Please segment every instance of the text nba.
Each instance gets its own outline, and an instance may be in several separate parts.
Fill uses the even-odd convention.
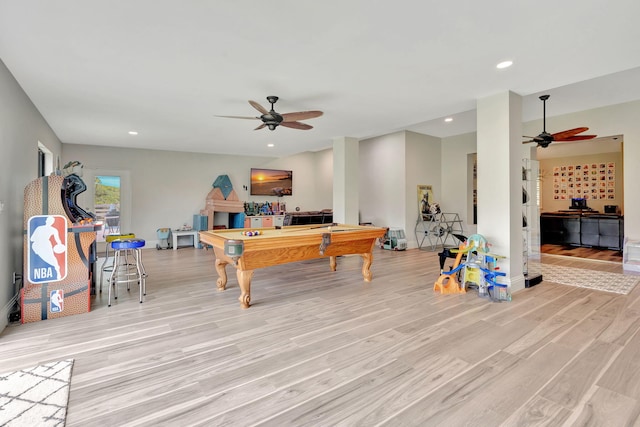
[[[41,268],[34,268],[32,271],[33,278],[39,280],[54,279],[57,277],[55,272],[54,272],[53,268],[49,267],[43,267]]]

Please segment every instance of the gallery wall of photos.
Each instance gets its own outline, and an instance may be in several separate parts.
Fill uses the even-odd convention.
[[[569,200],[573,198],[582,198],[590,200],[610,200],[615,199],[615,179],[616,175],[615,166],[615,162],[608,162],[604,163],[573,164],[553,166],[553,200]]]

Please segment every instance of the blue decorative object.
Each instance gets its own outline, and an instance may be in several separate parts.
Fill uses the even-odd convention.
[[[213,185],[214,188],[219,188],[221,191],[225,199],[226,199],[233,189],[231,181],[228,175],[219,175],[214,182]]]

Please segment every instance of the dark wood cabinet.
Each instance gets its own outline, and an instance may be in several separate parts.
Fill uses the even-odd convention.
[[[542,244],[550,244],[606,248],[616,250],[622,250],[624,237],[624,221],[622,217],[617,215],[594,214],[543,213],[540,218],[541,238]]]

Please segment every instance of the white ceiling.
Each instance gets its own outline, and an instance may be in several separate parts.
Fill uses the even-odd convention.
[[[441,137],[474,131],[476,99],[509,90],[523,95],[523,121],[541,118],[540,93],[550,93],[547,117],[640,98],[640,0],[565,0],[407,1],[383,2],[372,0],[279,1],[129,0],[0,0],[0,57],[64,144],[71,143],[248,155],[281,156],[330,147],[335,136],[365,138],[405,129]],[[320,109],[325,116],[307,121],[314,129],[306,131],[285,128],[253,130],[261,122],[220,118],[214,115],[258,116],[246,100],[253,99],[265,106],[268,94],[281,97],[275,108],[279,113]],[[494,65],[509,58],[515,65],[500,71]],[[442,121],[447,115],[455,118],[450,124]],[[130,137],[128,130],[137,130],[139,135]]]

